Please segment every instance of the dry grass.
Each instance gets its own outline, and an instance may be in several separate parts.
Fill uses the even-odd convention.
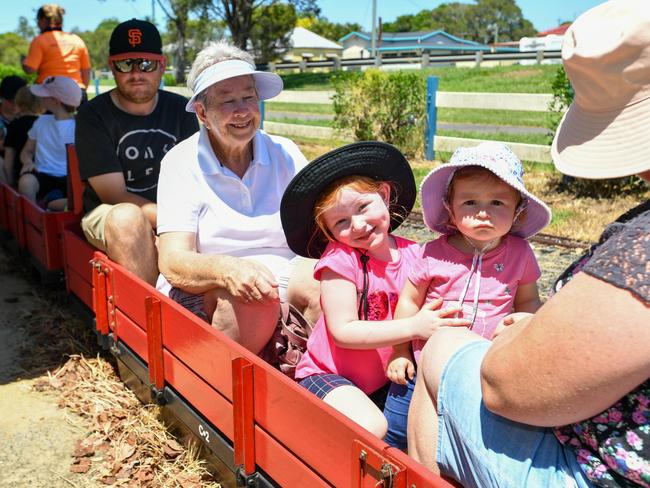
[[[79,355],[72,355],[63,366],[37,382],[35,388],[59,392],[61,406],[85,418],[90,425],[90,435],[78,442],[74,454],[75,458],[70,468],[71,472],[88,473],[95,479],[106,485],[149,487],[216,487],[221,486],[212,481],[203,461],[198,458],[197,449],[193,447],[187,449],[180,445],[158,420],[159,414],[158,406],[142,405],[131,391],[120,381],[111,365],[100,357],[89,359]]]
[[[560,191],[561,175],[550,166],[537,165],[527,168],[524,178],[528,190],[537,196],[550,206],[553,212],[553,219],[551,223],[543,232],[549,234],[586,242],[596,242],[605,226],[617,217],[643,200],[650,198],[650,188],[643,194],[621,196],[611,199],[604,199],[577,197],[570,193]],[[298,144],[305,155],[310,160],[337,146],[306,140],[297,140]],[[431,169],[441,163],[437,161],[429,161],[414,157],[410,162],[415,174],[418,185],[424,175]],[[416,210],[420,210],[418,197],[416,204]]]

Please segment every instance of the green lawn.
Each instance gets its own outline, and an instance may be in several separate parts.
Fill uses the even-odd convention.
[[[546,127],[548,114],[544,112],[493,110],[461,109],[450,108],[438,108],[438,122],[507,125],[529,127]],[[265,102],[265,111],[272,111],[332,115],[334,114],[333,105],[281,102]]]
[[[551,84],[559,65],[532,65],[530,66],[504,66],[488,68],[461,68],[451,67],[429,68],[420,71],[424,79],[431,75],[439,77],[439,90],[444,91],[469,92],[535,93],[552,93]],[[283,78],[285,90],[332,90],[332,79],[337,73],[283,73],[277,72]]]
[[[265,121],[277,122],[289,124],[304,125],[312,126],[331,127],[332,123],[330,120],[320,119],[313,120],[296,118],[280,117],[266,116]]]
[[[477,139],[491,140],[509,142],[523,143],[545,145],[550,145],[550,142],[545,134],[522,134],[502,133],[500,132],[494,133],[467,131],[443,130],[439,130],[436,135],[443,136]]]

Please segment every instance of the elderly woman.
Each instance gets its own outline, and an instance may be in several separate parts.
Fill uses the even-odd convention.
[[[276,96],[282,89],[282,79],[275,74],[255,71],[253,59],[248,53],[223,42],[209,46],[199,53],[188,76],[188,86],[195,92],[185,109],[196,114],[203,125],[198,133],[171,149],[162,161],[158,189],[159,279],[157,288],[253,352],[259,353],[270,339],[279,317],[281,300],[291,302],[312,321],[319,317],[318,284],[312,277],[314,261],[298,257],[288,248],[281,225],[279,212],[281,197],[290,180],[307,162],[293,141],[261,132],[259,101]]]
[[[564,274],[565,280],[573,276],[537,313],[512,324],[491,344],[466,329],[439,329],[429,340],[422,353],[414,396],[409,413],[409,453],[425,464],[461,482],[464,487],[613,487],[650,486],[650,202],[645,201],[610,224],[596,245]],[[582,178],[614,178],[635,174],[650,183],[650,146],[639,142],[650,140],[650,16],[646,0],[617,0],[601,4],[579,17],[566,32],[562,54],[566,71],[576,95],[557,132],[551,151],[556,165],[563,173]]]

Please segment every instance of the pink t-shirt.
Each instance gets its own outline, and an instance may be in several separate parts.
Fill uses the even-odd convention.
[[[349,349],[337,346],[330,335],[322,315],[308,340],[307,349],[296,369],[296,378],[301,379],[316,374],[336,374],[347,378],[366,394],[372,393],[387,383],[386,368],[392,352],[392,347],[365,350]],[[392,319],[399,294],[407,278],[412,264],[418,259],[419,246],[414,242],[395,236],[394,237],[401,255],[396,262],[388,263],[371,258],[368,262],[368,320],[379,321]],[[314,277],[320,280],[321,272],[325,269],[329,269],[354,283],[357,289],[357,298],[361,295],[363,288],[363,272],[359,252],[345,245],[331,241],[315,267]]]
[[[536,258],[528,242],[516,236],[507,235],[497,247],[484,255],[482,260],[478,310],[472,330],[487,339],[491,339],[498,322],[511,312],[518,285],[535,282],[541,275]],[[444,235],[424,245],[420,261],[410,269],[409,279],[415,286],[427,288],[427,302],[443,297],[443,307],[457,302],[461,295],[471,268],[473,255],[460,252],[448,242],[448,236]],[[463,315],[471,317],[477,280],[475,271],[463,302]],[[413,341],[413,349],[417,360],[424,341]]]

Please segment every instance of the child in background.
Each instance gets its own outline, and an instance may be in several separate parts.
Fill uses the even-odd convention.
[[[432,170],[424,179],[421,186],[422,206],[425,225],[443,235],[423,246],[421,255],[400,295],[397,318],[415,315],[426,302],[443,300],[442,308],[462,308],[461,316],[470,321],[470,329],[490,340],[506,326],[526,314],[533,314],[541,305],[536,282],[541,274],[534,253],[526,240],[544,228],[550,221],[551,213],[548,207],[524,188],[522,163],[505,144],[489,142],[470,148],[458,148],[448,163]],[[415,368],[411,351],[412,346],[416,362],[424,341],[416,341],[396,346],[386,374],[394,383],[407,386],[392,389],[386,407],[397,416],[403,415],[402,429],[406,429],[406,415],[412,391]]]
[[[414,204],[416,193],[414,178],[409,163],[395,147],[379,142],[361,142],[342,147],[317,158],[297,174],[287,187],[281,203],[281,219],[289,247],[300,256],[321,258],[315,267],[314,275],[320,282],[323,313],[308,341],[307,350],[298,364],[295,376],[303,386],[357,423],[383,439],[390,427],[380,408],[373,401],[381,405],[385,399],[389,383],[385,373],[392,346],[412,339],[427,339],[436,328],[442,325],[469,325],[466,319],[443,318],[460,310],[436,311],[440,303],[431,303],[407,320],[391,320],[399,293],[407,278],[411,265],[419,255],[419,246],[413,242],[390,234],[404,221]]]
[[[62,76],[52,76],[45,79],[43,84],[30,86],[31,92],[40,98],[44,108],[50,112],[40,116],[34,123],[28,134],[28,139],[20,155],[22,166],[18,183],[18,191],[33,201],[44,196],[48,196],[47,200],[55,200],[63,201],[67,191],[67,171],[66,144],[74,143],[75,126],[74,113],[82,98],[81,88],[72,79]]]
[[[16,93],[14,101],[18,109],[17,117],[9,123],[5,140],[4,174],[9,185],[14,186],[18,180],[22,164],[20,161],[20,154],[28,138],[28,132],[37,118],[43,111],[39,98],[32,94],[31,89],[27,86],[22,86]]]

